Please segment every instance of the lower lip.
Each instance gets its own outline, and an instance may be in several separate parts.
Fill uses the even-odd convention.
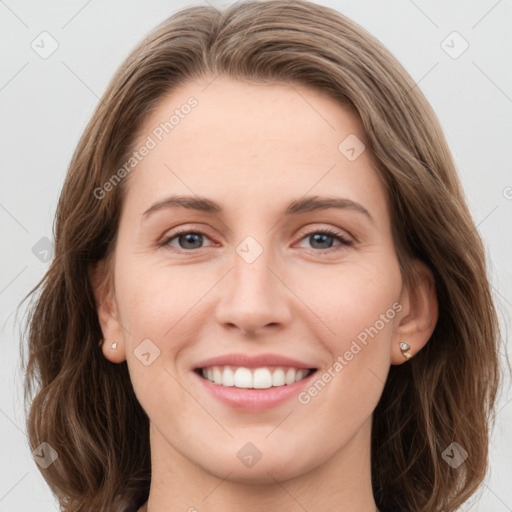
[[[193,373],[206,389],[216,398],[223,403],[235,409],[247,411],[257,411],[266,409],[277,406],[285,402],[298,395],[302,389],[308,385],[317,372],[315,370],[312,374],[298,382],[288,385],[263,389],[250,389],[224,386],[213,383],[194,372]]]

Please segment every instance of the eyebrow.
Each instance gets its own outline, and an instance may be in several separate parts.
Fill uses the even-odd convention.
[[[372,223],[376,223],[368,210],[360,204],[347,198],[333,197],[308,196],[293,201],[288,204],[284,213],[287,216],[308,212],[335,209],[350,210],[365,215]],[[161,210],[175,207],[179,207],[216,214],[220,214],[224,211],[221,206],[212,200],[198,196],[188,196],[172,195],[154,204],[142,214],[142,220],[145,220],[151,214]]]

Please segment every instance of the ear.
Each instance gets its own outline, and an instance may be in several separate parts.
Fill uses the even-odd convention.
[[[104,356],[109,360],[115,363],[120,363],[126,359],[126,353],[122,327],[118,319],[118,312],[113,284],[113,280],[110,276],[108,266],[105,260],[102,260],[89,268],[89,274],[93,289],[98,317],[103,336],[102,349]],[[111,347],[116,342],[115,348]]]
[[[400,349],[400,343],[406,343],[411,347],[408,351],[411,356],[416,355],[426,344],[434,331],[438,318],[438,303],[434,277],[432,271],[423,263],[418,260],[414,262],[417,279],[412,288],[404,287],[400,299],[402,309],[398,318],[398,325],[395,329],[395,336],[393,342],[391,357],[392,364],[400,364],[407,361]]]

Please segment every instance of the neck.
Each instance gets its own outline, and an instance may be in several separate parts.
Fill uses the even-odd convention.
[[[222,478],[213,475],[180,454],[171,445],[151,423],[150,438],[152,458],[152,477],[147,512],[167,512],[171,510],[180,510],[192,512],[212,512],[220,510],[224,512],[260,512],[267,509],[276,512],[332,511],[341,512],[377,512],[371,485],[371,461],[370,456],[371,416],[356,435],[340,450],[319,466],[287,479],[278,480],[271,475],[271,471],[266,471],[266,483],[254,483],[238,480],[231,470]],[[294,466],[300,462],[290,461]]]

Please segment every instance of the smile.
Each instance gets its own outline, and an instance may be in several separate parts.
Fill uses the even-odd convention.
[[[227,387],[233,387],[247,389],[265,389],[276,387],[289,386],[304,379],[313,373],[315,369],[309,369],[289,367],[267,367],[250,368],[239,366],[223,365],[225,366],[212,366],[200,368],[196,372],[204,378],[217,385]]]
[[[265,353],[261,354],[231,353],[208,358],[197,362],[191,369],[201,389],[218,401],[232,409],[247,412],[257,412],[273,408],[292,400],[310,383],[319,367],[317,362],[296,359],[283,354]]]

